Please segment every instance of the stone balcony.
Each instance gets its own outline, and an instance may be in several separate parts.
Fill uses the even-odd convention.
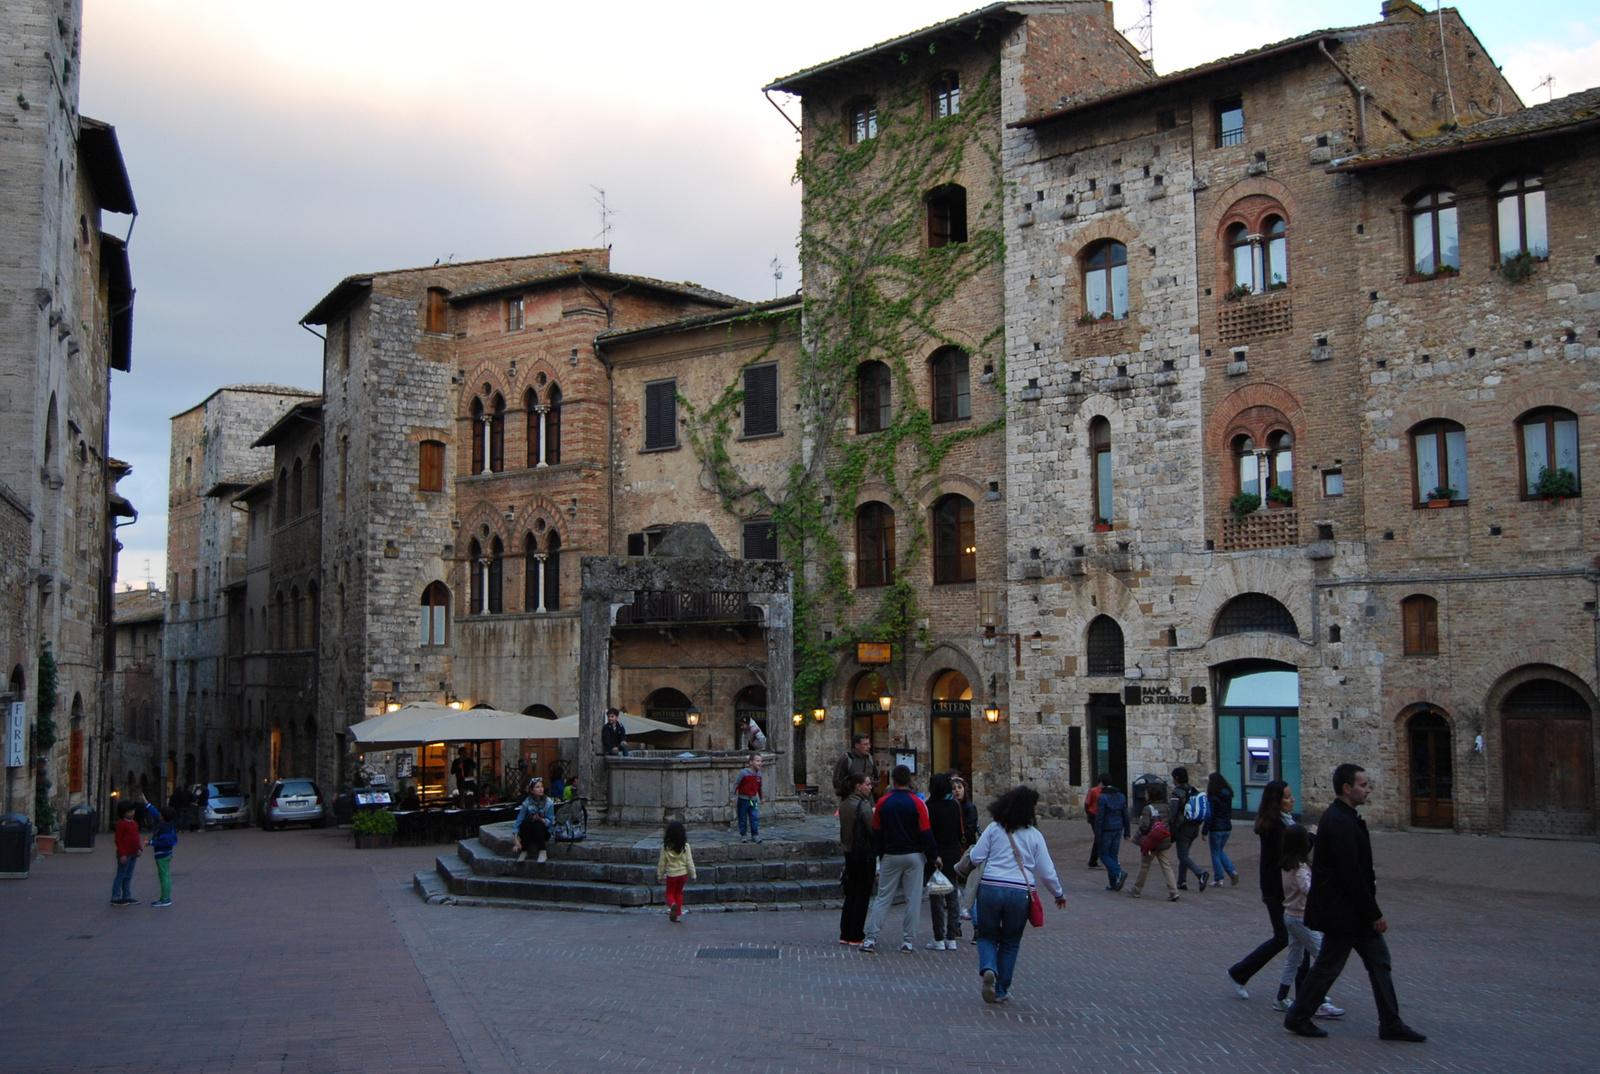
[[[1291,508],[1269,508],[1260,509],[1241,520],[1229,515],[1224,518],[1218,550],[1225,552],[1251,551],[1291,546],[1299,544],[1299,527],[1298,510]]]

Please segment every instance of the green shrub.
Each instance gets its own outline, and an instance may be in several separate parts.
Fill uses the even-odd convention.
[[[1290,489],[1280,486],[1274,486],[1267,492],[1267,500],[1286,506],[1292,506],[1293,502],[1293,493]]]
[[[1549,500],[1565,499],[1574,496],[1577,490],[1576,478],[1571,470],[1564,468],[1553,469],[1547,466],[1541,468],[1538,479],[1532,490],[1534,494]]]
[[[1500,271],[1504,279],[1513,284],[1519,284],[1525,282],[1534,275],[1537,263],[1537,259],[1528,251],[1524,251],[1517,254],[1508,256],[1503,259]]]
[[[359,836],[393,836],[397,830],[397,821],[393,814],[386,810],[369,810],[356,813],[352,819],[351,826],[352,833]]]
[[[1241,521],[1250,514],[1260,508],[1262,501],[1259,495],[1252,493],[1241,492],[1230,501],[1230,509],[1236,519]]]

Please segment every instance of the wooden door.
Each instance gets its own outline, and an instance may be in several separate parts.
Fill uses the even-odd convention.
[[[1411,746],[1412,812],[1411,824],[1416,827],[1453,828],[1453,761],[1450,729],[1447,721],[1438,712],[1426,711],[1413,716],[1408,724]]]
[[[1552,717],[1549,722],[1549,730],[1552,809],[1561,813],[1576,814],[1593,813],[1592,737],[1590,720]]]
[[[1521,685],[1509,695],[1502,709],[1506,826],[1511,830],[1555,834],[1586,834],[1595,831],[1593,769],[1594,746],[1591,713],[1578,693],[1557,682],[1537,679]]]
[[[1504,757],[1507,809],[1515,811],[1542,811],[1548,807],[1548,783],[1544,744],[1543,721],[1535,717],[1506,718],[1504,725]]]

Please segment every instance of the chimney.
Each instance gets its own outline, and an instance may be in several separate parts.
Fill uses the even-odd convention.
[[[1427,11],[1413,0],[1383,0],[1381,12],[1383,21],[1402,21],[1415,19],[1419,20],[1427,17]]]

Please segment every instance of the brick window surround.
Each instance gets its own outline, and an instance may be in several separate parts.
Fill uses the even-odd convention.
[[[857,434],[877,432],[887,428],[891,421],[891,376],[889,368],[880,361],[873,360],[859,364],[857,371]]]
[[[895,513],[889,505],[879,502],[868,502],[857,508],[856,519],[857,586],[862,589],[892,584],[895,565]]]
[[[976,554],[973,503],[959,494],[950,494],[936,501],[932,508],[933,578],[934,584],[956,584],[976,581]]]
[[[1404,654],[1409,655],[1424,655],[1437,654],[1439,650],[1437,620],[1437,602],[1433,597],[1417,594],[1406,598],[1401,602]]]

